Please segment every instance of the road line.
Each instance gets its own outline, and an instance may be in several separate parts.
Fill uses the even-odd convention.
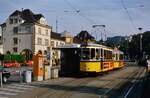
[[[128,91],[124,97],[124,98],[128,98],[127,97],[132,90],[134,88],[135,84],[133,85],[132,86]]]
[[[32,86],[24,84],[11,84],[11,86],[21,87],[28,88],[36,88],[36,86]]]
[[[21,90],[26,90],[30,88],[26,88],[14,86],[8,85],[10,86],[6,86],[6,88],[9,88]]]
[[[9,97],[0,96],[0,98],[7,98]]]
[[[7,95],[12,96],[13,95],[17,95],[19,93],[13,93],[2,91],[0,91],[0,94],[3,95]]]
[[[132,90],[136,85],[136,84],[140,81],[136,82],[138,80],[134,80],[135,83],[132,85],[125,95],[124,98],[128,98],[127,97],[130,93]],[[141,75],[141,73],[137,76],[139,77],[135,77],[138,78],[143,75],[143,74],[145,70],[144,70]]]
[[[25,91],[23,91],[14,89],[6,88],[1,88],[0,91],[4,91],[13,92],[20,93]]]

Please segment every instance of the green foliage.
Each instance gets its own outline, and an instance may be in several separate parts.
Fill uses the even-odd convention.
[[[129,44],[129,49],[128,50],[131,58],[133,59],[137,58],[136,59],[140,58],[141,55],[140,50],[140,35],[144,36],[142,38],[142,54],[144,52],[148,55],[150,55],[150,31],[147,31],[141,34],[139,34],[132,36],[132,39],[130,43]]]
[[[4,57],[4,62],[14,62],[23,63],[25,61],[25,57],[23,55],[15,54],[5,54]]]

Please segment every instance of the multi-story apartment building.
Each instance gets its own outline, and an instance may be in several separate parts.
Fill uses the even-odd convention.
[[[52,29],[52,27],[48,25],[46,20],[44,16],[41,14],[34,14],[31,10],[27,9],[21,11],[17,10],[10,15],[6,21],[2,24],[1,25],[2,30],[3,48],[5,54],[8,50],[9,51],[12,53],[19,53],[23,51],[25,49],[30,49],[33,53],[37,53],[40,50],[44,52],[45,51],[50,47],[50,36]]]

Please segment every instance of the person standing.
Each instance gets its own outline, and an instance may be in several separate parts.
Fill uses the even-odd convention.
[[[147,64],[146,69],[148,74],[150,71],[150,56],[148,56],[147,60]]]

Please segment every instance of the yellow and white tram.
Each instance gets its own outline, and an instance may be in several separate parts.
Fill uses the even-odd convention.
[[[114,69],[113,68],[113,62],[112,55],[113,49],[107,47],[102,45],[94,44],[88,44],[84,45],[79,48],[81,48],[81,52],[80,56],[81,54],[80,58],[81,56],[80,63],[80,71],[85,72],[102,72],[110,70]]]
[[[70,72],[79,72],[96,73],[103,72],[115,69],[116,68],[120,68],[124,66],[123,57],[123,52],[122,52],[117,49],[113,49],[109,47],[103,45],[87,43],[86,44],[78,45],[71,47],[73,46],[65,47],[64,45],[62,49],[61,49],[63,53],[62,62],[66,62],[64,63],[62,63],[62,68],[65,72],[69,71]]]

